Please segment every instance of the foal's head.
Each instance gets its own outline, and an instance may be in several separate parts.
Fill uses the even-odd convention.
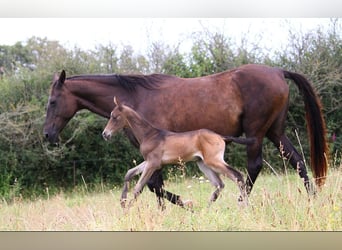
[[[115,107],[111,113],[110,116],[110,118],[102,134],[102,135],[105,140],[109,140],[112,136],[114,134],[119,130],[126,126],[126,120],[123,113],[122,112],[124,108],[122,104],[114,97],[114,101]]]

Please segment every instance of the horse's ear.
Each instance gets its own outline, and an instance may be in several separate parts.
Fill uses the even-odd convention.
[[[59,78],[59,74],[57,73],[55,73],[52,81],[52,84],[56,82]]]
[[[64,83],[66,78],[66,74],[65,70],[62,70],[62,71],[59,76],[58,79],[58,87],[61,87]],[[56,76],[55,77],[56,79]]]

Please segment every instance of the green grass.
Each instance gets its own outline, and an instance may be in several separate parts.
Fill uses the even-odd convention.
[[[90,193],[85,188],[80,188],[72,193],[68,194],[61,193],[47,199],[38,199],[34,201],[23,201],[19,199],[10,204],[0,201],[0,230],[27,230],[31,231],[40,230],[56,231],[78,230],[143,231],[329,231],[342,230],[342,167],[338,169],[331,170],[325,186],[314,198],[309,198],[301,181],[295,173],[291,174],[278,176],[270,175],[261,175],[258,179],[249,201],[249,207],[240,207],[237,202],[239,192],[237,187],[229,180],[225,180],[226,186],[218,200],[208,207],[208,200],[213,189],[211,185],[202,178],[192,178],[178,177],[166,183],[167,189],[193,201],[193,207],[192,211],[180,208],[165,201],[165,210],[159,209],[154,195],[146,189],[130,209],[122,209],[119,202],[121,191],[121,186],[112,189],[100,188],[98,192]]]

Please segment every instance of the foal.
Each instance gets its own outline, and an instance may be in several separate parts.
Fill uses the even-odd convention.
[[[180,159],[186,162],[191,161],[196,161],[198,166],[216,189],[211,195],[210,202],[214,202],[217,198],[224,185],[219,174],[226,176],[238,184],[242,197],[246,198],[243,177],[241,173],[231,167],[224,161],[225,141],[230,142],[232,141],[243,144],[250,144],[254,142],[254,139],[240,138],[219,135],[207,129],[202,129],[188,132],[178,133],[173,132],[156,128],[129,107],[122,104],[114,97],[115,107],[111,113],[110,118],[102,134],[104,139],[107,140],[117,131],[125,126],[129,126],[133,132],[140,145],[140,151],[145,161],[141,163],[127,172],[124,179],[124,186],[121,198],[121,203],[123,207],[127,198],[127,194],[130,180],[135,176],[142,173],[134,189],[134,198],[136,199],[140,192],[155,170],[162,168],[163,165],[177,163]]]

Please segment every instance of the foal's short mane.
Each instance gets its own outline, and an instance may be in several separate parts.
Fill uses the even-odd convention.
[[[135,74],[129,75],[113,74],[104,74],[100,75],[79,75],[68,77],[67,80],[76,80],[95,81],[110,85],[118,85],[130,92],[134,92],[138,86],[140,86],[151,90],[158,89],[161,84],[167,79],[173,78],[174,76],[160,74],[143,75]]]

